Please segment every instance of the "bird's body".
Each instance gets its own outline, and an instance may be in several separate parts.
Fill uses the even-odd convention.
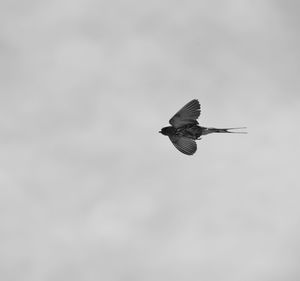
[[[161,129],[162,134],[170,136],[174,136],[187,137],[196,140],[202,135],[203,129],[203,128],[195,124],[189,124],[176,128],[172,126],[165,127]]]
[[[195,153],[197,149],[197,145],[195,140],[199,140],[202,135],[206,135],[212,133],[246,133],[244,132],[233,132],[229,130],[236,129],[240,129],[245,127],[233,128],[228,128],[224,129],[212,128],[203,127],[198,125],[199,124],[197,120],[200,115],[200,105],[198,100],[194,99],[188,103],[182,108],[169,120],[170,126],[162,128],[160,132],[164,135],[168,136],[175,147],[184,154],[191,155]]]

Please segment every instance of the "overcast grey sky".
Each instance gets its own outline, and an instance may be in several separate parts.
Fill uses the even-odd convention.
[[[168,0],[134,1],[55,0],[51,1],[0,1],[0,249],[0,279],[10,281],[95,281],[200,281],[299,281],[300,275],[299,141],[300,69],[299,1],[230,0],[214,1],[172,1]],[[166,138],[158,133],[176,111],[193,98],[198,98],[202,106],[200,125],[223,127],[247,126],[249,135],[209,135],[198,142],[198,152],[191,157],[179,153]]]

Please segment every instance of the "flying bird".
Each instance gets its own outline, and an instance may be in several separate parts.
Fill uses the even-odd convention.
[[[229,128],[225,128],[221,129],[208,127],[204,127],[197,125],[199,124],[197,120],[201,113],[199,100],[193,99],[184,106],[169,120],[170,126],[163,128],[158,132],[169,137],[174,146],[181,152],[187,155],[192,155],[196,152],[197,148],[196,140],[200,140],[201,136],[213,133],[247,133],[245,132],[234,132],[230,130],[243,129],[247,127]]]

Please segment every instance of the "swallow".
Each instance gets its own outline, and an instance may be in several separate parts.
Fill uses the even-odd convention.
[[[169,120],[171,126],[163,127],[159,133],[168,136],[174,146],[181,152],[187,155],[192,155],[196,152],[197,148],[196,140],[200,140],[202,135],[207,135],[213,133],[248,133],[246,132],[235,132],[230,130],[240,129],[244,129],[247,127],[228,128],[218,129],[220,128],[205,127],[199,126],[197,120],[201,113],[200,104],[197,99],[193,99],[184,106]]]

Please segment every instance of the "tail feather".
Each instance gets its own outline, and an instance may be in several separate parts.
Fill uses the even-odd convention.
[[[223,129],[217,128],[203,128],[202,136],[203,135],[204,135],[212,133],[232,133],[247,134],[247,132],[238,132],[232,131],[230,130],[242,129],[246,129],[246,127],[237,127],[233,128],[221,128]]]

